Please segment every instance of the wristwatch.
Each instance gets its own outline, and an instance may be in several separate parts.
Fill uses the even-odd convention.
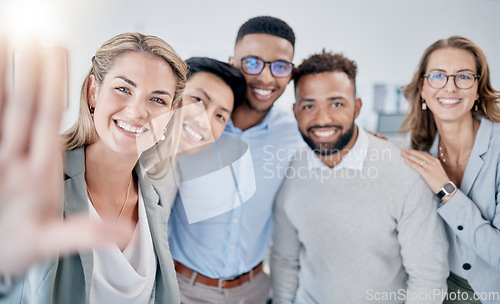
[[[437,198],[441,200],[442,198],[446,196],[450,196],[454,194],[457,190],[457,188],[455,184],[451,181],[450,181],[443,185],[443,186],[438,193],[436,193]]]

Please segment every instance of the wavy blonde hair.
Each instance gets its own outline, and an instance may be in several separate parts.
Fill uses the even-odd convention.
[[[500,98],[499,91],[494,90],[491,84],[489,67],[484,53],[478,46],[468,39],[460,36],[452,36],[451,38],[438,40],[426,49],[411,82],[403,89],[403,93],[410,104],[410,111],[402,125],[401,132],[411,132],[411,145],[413,149],[422,150],[429,150],[434,140],[436,132],[436,127],[433,114],[430,110],[423,111],[421,108],[423,101],[421,94],[421,90],[423,82],[423,76],[427,68],[430,56],[434,51],[444,48],[453,48],[462,49],[468,51],[473,55],[476,65],[477,74],[480,75],[478,82],[479,105],[477,113],[495,122],[500,122],[500,109],[498,105]]]
[[[75,124],[63,134],[64,140],[64,149],[69,150],[91,144],[97,139],[97,135],[88,100],[89,76],[94,75],[96,82],[101,85],[108,72],[111,70],[116,59],[127,52],[143,52],[160,57],[167,62],[174,72],[176,83],[175,93],[173,99],[172,108],[177,107],[166,128],[165,140],[160,141],[141,156],[141,162],[148,171],[147,173],[150,177],[157,178],[160,173],[164,174],[170,170],[177,150],[182,123],[182,111],[178,109],[182,106],[182,93],[186,84],[187,65],[168,43],[158,37],[136,33],[122,33],[108,40],[98,49],[92,60],[92,65],[81,87],[80,98],[79,115]]]

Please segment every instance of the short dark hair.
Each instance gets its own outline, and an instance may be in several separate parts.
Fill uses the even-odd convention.
[[[246,82],[244,77],[238,69],[224,62],[214,59],[206,57],[192,57],[186,60],[189,70],[188,69],[187,79],[199,72],[205,72],[210,73],[218,77],[226,83],[231,88],[234,98],[234,109],[241,104],[242,104],[245,98],[246,90]]]
[[[324,49],[323,52],[319,54],[315,54],[304,60],[297,68],[294,72],[293,77],[294,85],[296,87],[301,77],[312,74],[317,74],[325,72],[344,72],[352,82],[354,87],[354,92],[356,92],[356,84],[357,66],[355,62],[347,58],[341,54],[326,52]]]
[[[269,16],[259,16],[250,19],[241,26],[239,30],[237,35],[236,42],[237,44],[245,35],[252,34],[267,34],[272,35],[283,38],[290,42],[294,47],[295,43],[295,35],[291,27],[285,22],[277,18]]]

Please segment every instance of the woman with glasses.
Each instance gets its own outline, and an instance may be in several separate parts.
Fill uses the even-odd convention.
[[[411,132],[411,144],[413,149],[403,149],[402,153],[408,165],[417,171],[436,195],[437,211],[445,223],[450,246],[449,255],[450,275],[448,279],[448,295],[444,303],[499,303],[500,299],[500,186],[500,112],[498,105],[500,94],[491,87],[489,68],[485,56],[481,49],[465,37],[454,36],[435,42],[425,51],[411,83],[405,88],[404,93],[410,104],[410,112],[403,125],[403,130]]]

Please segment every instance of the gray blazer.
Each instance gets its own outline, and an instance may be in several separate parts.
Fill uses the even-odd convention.
[[[485,118],[481,118],[481,123],[467,164],[459,191],[446,203],[442,204],[437,211],[446,223],[446,230],[450,243],[449,259],[451,271],[466,279],[475,292],[497,292],[496,297],[500,296],[500,144],[500,124],[492,122]],[[439,137],[437,135],[430,151],[431,154],[437,157]],[[498,303],[499,298],[487,300],[482,299],[482,303]]]
[[[46,262],[33,270],[22,280],[16,284],[15,289],[5,298],[0,299],[0,302],[15,303],[89,303],[89,296],[93,267],[93,252],[79,252],[78,254]],[[139,164],[135,168],[138,177],[157,259],[157,267],[155,287],[155,303],[180,303],[179,291],[173,263],[169,249],[167,233],[168,211],[162,205],[156,192],[151,185],[148,177],[143,174]],[[83,212],[88,213],[88,208],[86,186],[84,178],[85,166],[85,151],[83,147],[66,152],[66,171],[64,201],[64,216],[70,216],[74,214]]]

